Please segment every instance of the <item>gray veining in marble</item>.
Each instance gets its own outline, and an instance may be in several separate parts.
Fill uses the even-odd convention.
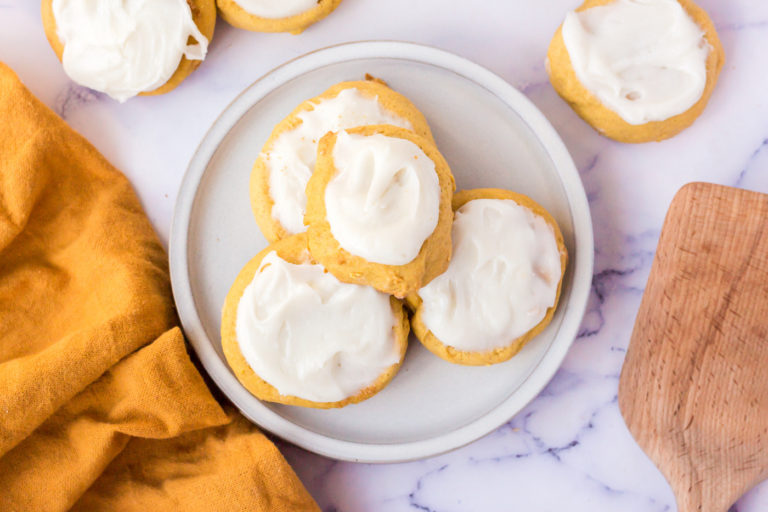
[[[549,39],[567,11],[578,4],[572,0],[480,0],[448,3],[440,0],[345,0],[334,14],[300,36],[248,33],[219,22],[207,61],[171,95],[133,99],[123,105],[70,83],[45,39],[39,19],[39,2],[26,0],[0,1],[0,59],[14,68],[31,90],[76,128],[132,180],[161,238],[166,242],[176,192],[190,156],[214,119],[235,95],[274,66],[313,49],[351,40],[391,39],[421,42],[449,50],[486,66],[523,91],[542,110],[560,132],[580,171],[590,202],[596,236],[596,263],[589,305],[579,335],[559,372],[537,399],[503,427],[467,447],[428,460],[396,465],[367,465],[332,461],[283,443],[278,444],[325,512],[477,512],[599,512],[659,512],[675,510],[674,499],[666,482],[632,440],[616,406],[618,377],[667,206],[678,188],[689,181],[703,180],[768,192],[768,68],[764,51],[768,46],[768,3],[763,0],[703,0],[699,3],[710,12],[721,35],[728,59],[710,104],[696,124],[669,142],[627,146],[600,137],[574,114],[549,85],[543,63]],[[732,512],[768,512],[768,482],[741,498]]]

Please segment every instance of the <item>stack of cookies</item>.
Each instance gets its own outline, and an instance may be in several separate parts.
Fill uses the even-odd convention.
[[[369,398],[385,387],[396,374],[405,357],[410,329],[428,350],[453,364],[486,365],[507,361],[550,322],[558,302],[567,256],[563,238],[554,219],[530,198],[505,189],[477,189],[457,192],[450,168],[437,147],[425,118],[409,100],[377,79],[367,77],[364,81],[342,82],[300,105],[275,127],[254,165],[250,182],[250,195],[256,221],[270,244],[243,267],[224,302],[221,342],[227,359],[240,382],[258,398],[278,403],[320,408],[340,407]]]

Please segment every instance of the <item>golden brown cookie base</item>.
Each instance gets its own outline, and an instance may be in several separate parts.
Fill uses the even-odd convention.
[[[289,32],[297,35],[314,23],[321,20],[331,13],[340,4],[342,0],[318,0],[318,6],[297,15],[284,18],[266,18],[254,15],[246,11],[234,0],[216,0],[221,17],[231,25],[242,29],[259,32]]]
[[[259,399],[283,404],[325,409],[336,408],[366,400],[380,391],[389,383],[401,366],[407,347],[409,328],[408,318],[400,301],[390,298],[393,313],[399,320],[393,329],[400,356],[399,361],[391,366],[372,384],[353,396],[337,402],[316,402],[298,397],[281,395],[274,387],[259,377],[248,364],[240,350],[236,333],[236,319],[238,306],[246,287],[251,283],[264,257],[274,250],[283,259],[294,265],[312,261],[308,251],[307,237],[305,233],[286,238],[267,247],[250,260],[239,273],[226,298],[223,310],[221,332],[223,350],[228,363],[239,381],[253,394]]]
[[[419,110],[404,96],[392,90],[381,80],[366,75],[366,80],[342,82],[331,87],[319,96],[303,102],[289,115],[275,127],[255,163],[250,178],[250,197],[252,210],[257,223],[266,239],[271,243],[291,235],[272,214],[274,203],[270,194],[269,179],[269,169],[261,155],[268,153],[282,134],[299,126],[302,121],[297,116],[303,112],[313,110],[315,105],[324,100],[335,98],[344,89],[354,88],[367,97],[377,97],[382,108],[395,115],[410,122],[415,133],[433,142],[432,134],[426,120]]]
[[[202,34],[207,38],[209,43],[212,39],[216,20],[216,11],[215,0],[186,0],[192,12],[193,20]],[[42,0],[41,7],[41,14],[45,34],[52,48],[61,62],[64,46],[58,37],[56,23],[52,8],[52,0]],[[155,90],[139,93],[139,95],[154,95],[167,93],[175,88],[201,64],[201,60],[190,60],[183,56],[175,72],[167,82]]]
[[[453,216],[451,202],[455,185],[449,166],[432,142],[408,130],[390,125],[375,125],[346,130],[351,134],[373,135],[377,133],[414,142],[434,162],[439,181],[441,194],[438,222],[434,231],[424,242],[417,257],[407,264],[396,266],[370,262],[345,250],[333,236],[326,214],[325,197],[326,186],[337,172],[332,156],[337,134],[331,132],[321,139],[318,149],[318,157],[315,171],[307,186],[308,201],[305,222],[308,226],[309,244],[312,256],[341,281],[372,286],[378,290],[402,298],[416,291],[447,269],[451,255],[451,227]]]
[[[457,210],[470,201],[477,199],[494,199],[513,200],[518,204],[531,210],[537,215],[543,218],[553,228],[560,253],[562,274],[558,287],[554,305],[548,309],[542,321],[524,335],[513,340],[508,345],[490,351],[476,352],[459,350],[443,343],[430,331],[425,326],[422,319],[422,301],[416,292],[410,295],[406,299],[407,304],[414,313],[411,318],[411,326],[415,335],[426,348],[443,359],[452,363],[467,365],[489,365],[504,362],[518,353],[524,345],[544,330],[551,321],[557,307],[561,291],[563,277],[567,264],[567,252],[561,232],[556,222],[546,210],[531,199],[521,194],[501,189],[486,188],[460,191],[455,194],[453,201],[453,210]]]
[[[663,121],[650,122],[640,125],[633,125],[628,123],[616,113],[608,108],[581,84],[574,71],[562,34],[562,25],[556,32],[549,47],[547,59],[547,67],[551,83],[560,96],[570,105],[577,114],[600,133],[605,136],[621,142],[638,143],[663,140],[672,137],[692,124],[704,109],[713,91],[725,59],[724,51],[714,26],[707,13],[690,0],[678,0],[687,13],[704,32],[705,36],[711,47],[706,63],[707,77],[705,88],[699,101],[686,111]],[[581,11],[611,3],[615,0],[586,0],[576,11]]]

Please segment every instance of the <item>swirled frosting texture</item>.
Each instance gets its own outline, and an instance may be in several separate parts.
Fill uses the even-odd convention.
[[[467,203],[456,212],[452,230],[453,254],[448,270],[421,289],[418,294],[422,300],[422,322],[443,343],[463,351],[482,352],[504,347],[536,326],[545,316],[548,308],[555,304],[559,282],[562,274],[560,254],[554,231],[544,219],[512,200],[476,199]]]
[[[121,102],[142,92],[152,91],[165,84],[175,72],[183,56],[193,60],[203,60],[206,54],[208,42],[196,26],[187,0],[53,0],[52,8],[56,23],[58,36],[64,47],[62,58],[64,70],[75,82],[106,94]],[[187,44],[191,36],[197,44]]]
[[[377,134],[366,136],[343,131],[338,134],[333,150],[333,159],[336,172],[327,185],[325,191],[326,216],[333,236],[346,251],[372,262],[390,265],[404,265],[416,258],[425,240],[431,235],[438,223],[441,190],[434,163],[418,145],[408,140]]]
[[[321,100],[312,110],[303,111],[298,114],[301,124],[292,130],[282,133],[275,141],[271,148],[262,155],[269,172],[269,193],[273,202],[272,215],[291,235],[306,231],[303,221],[306,208],[306,187],[315,165],[318,142],[328,132],[375,124],[390,124],[408,129],[413,129],[409,121],[391,113],[380,105],[377,97],[370,97],[353,88],[343,90],[333,98]]]
[[[319,402],[337,402],[354,395],[371,384],[393,364],[399,361],[399,353],[394,333],[395,319],[388,296],[369,287],[339,282],[320,265],[307,263],[298,265],[286,262],[273,251],[265,256],[253,280],[246,288],[237,308],[236,333],[241,353],[256,374],[283,394]]]
[[[297,15],[307,11],[317,6],[318,0],[236,0],[236,3],[242,7],[247,12],[258,17],[273,19],[277,19],[289,17]]]
[[[703,31],[690,17],[676,0],[616,0],[606,5],[568,14],[562,26],[562,34],[575,74],[584,87],[629,124],[638,125],[653,121],[662,121],[688,110],[702,97],[707,79],[706,61],[710,48],[704,37]]]

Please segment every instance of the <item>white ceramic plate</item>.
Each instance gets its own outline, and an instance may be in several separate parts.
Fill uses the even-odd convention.
[[[210,129],[192,159],[177,200],[170,241],[171,276],[176,303],[186,335],[211,377],[243,414],[268,431],[309,450],[338,459],[372,462],[392,462],[428,457],[469,443],[508,421],[541,391],[557,370],[576,335],[588,297],[593,267],[593,237],[589,210],[583,186],[565,146],[544,116],[520,93],[492,72],[450,53],[423,46],[397,42],[361,42],[332,47],[311,53],[277,68],[248,88],[227,107]],[[316,96],[338,81],[362,79],[366,73],[379,77],[412,100],[428,119],[439,148],[454,171],[458,189],[485,187],[507,188],[530,196],[550,211],[563,231],[570,258],[559,307],[550,326],[510,361],[489,367],[467,367],[449,364],[428,352],[412,337],[403,367],[388,387],[367,401],[337,410],[318,410],[260,402],[237,381],[224,359],[220,341],[220,314],[228,289],[245,263],[267,245],[252,217],[247,189],[252,165],[274,126],[303,100]]]

